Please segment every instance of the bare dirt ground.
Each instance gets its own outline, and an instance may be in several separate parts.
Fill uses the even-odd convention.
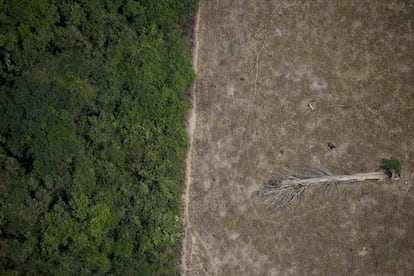
[[[414,275],[414,186],[412,182],[414,161],[414,1],[352,1],[232,0],[201,1],[199,22],[196,95],[197,114],[191,150],[190,170],[191,186],[187,186],[186,225],[181,273],[185,275]],[[403,164],[403,180],[391,183],[365,182],[340,186],[326,198],[311,193],[299,204],[277,214],[267,210],[258,194],[260,187],[276,173],[297,174],[303,165],[322,166],[337,174],[377,171],[380,160],[393,156],[400,158]],[[314,99],[317,110],[310,110],[307,105]],[[328,150],[328,141],[337,145],[333,151]]]

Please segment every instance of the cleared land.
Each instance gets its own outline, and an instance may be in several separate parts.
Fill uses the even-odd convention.
[[[197,92],[197,115],[192,152],[191,186],[189,192],[187,240],[185,244],[187,254],[183,274],[192,275],[379,275],[412,275],[414,271],[414,193],[412,181],[414,162],[414,32],[414,1],[293,1],[289,0],[271,1],[218,1],[200,1],[200,11]],[[300,204],[282,212],[274,213],[267,211],[258,193],[259,188],[276,173],[299,174],[303,165],[322,166],[337,174],[376,171],[381,160],[393,156],[402,160],[405,179],[392,183],[363,182],[340,187],[324,199],[317,194],[309,194]],[[310,110],[307,104],[316,101],[316,110]],[[335,150],[328,150],[328,141],[336,145]]]

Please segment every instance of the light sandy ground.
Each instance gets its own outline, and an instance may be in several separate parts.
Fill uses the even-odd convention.
[[[196,27],[195,67],[197,81],[193,91],[194,103],[189,122],[190,147],[187,162],[187,181],[184,197],[183,223],[186,227],[179,273],[186,275],[414,275],[414,188],[410,178],[414,167],[414,51],[414,1],[358,1],[232,0],[202,1]],[[326,198],[312,192],[298,205],[284,212],[274,213],[267,211],[256,191],[276,173],[298,175],[303,165],[323,166],[336,174],[376,171],[382,158],[399,157],[403,163],[405,180],[391,183],[364,182],[340,187]],[[316,101],[316,110],[309,110],[308,102]],[[337,149],[330,151],[327,147],[328,142],[334,143]]]

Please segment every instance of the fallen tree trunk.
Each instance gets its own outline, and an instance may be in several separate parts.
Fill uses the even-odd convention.
[[[350,175],[331,175],[328,171],[321,169],[313,169],[310,170],[315,173],[320,174],[316,177],[302,179],[291,176],[279,176],[274,180],[269,181],[259,192],[260,195],[265,198],[265,203],[268,209],[269,208],[277,210],[286,207],[296,201],[301,199],[306,189],[310,187],[319,187],[323,189],[325,193],[330,192],[333,186],[340,183],[349,183],[358,182],[366,180],[386,180],[389,176],[383,172],[378,172],[362,173]]]
[[[383,180],[388,177],[385,173],[381,172],[371,172],[369,173],[362,173],[350,175],[342,175],[334,176],[336,175],[330,176],[332,175],[323,176],[314,178],[302,179],[291,177],[284,179],[280,179],[280,184],[285,185],[283,184],[298,185],[320,185],[326,183],[333,182],[331,181],[338,182],[358,182],[366,180]]]

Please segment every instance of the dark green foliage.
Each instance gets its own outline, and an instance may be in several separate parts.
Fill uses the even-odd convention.
[[[77,274],[160,275],[174,274],[178,244],[182,231],[179,221],[180,197],[184,175],[183,162],[186,146],[183,118],[189,105],[184,93],[194,79],[187,54],[188,38],[187,28],[195,9],[195,1],[162,0],[158,1],[59,1],[55,0],[23,1],[6,0],[0,2],[0,188],[0,274],[59,275]]]
[[[401,163],[399,159],[395,158],[390,158],[392,159],[387,160],[387,165],[386,163],[387,168],[397,174],[401,173]]]
[[[16,74],[21,72],[26,69],[40,59],[47,47],[53,36],[53,31],[55,24],[58,20],[58,15],[56,6],[50,4],[48,0],[9,0],[7,1],[0,1],[0,55],[1,59],[0,78],[9,78]]]

